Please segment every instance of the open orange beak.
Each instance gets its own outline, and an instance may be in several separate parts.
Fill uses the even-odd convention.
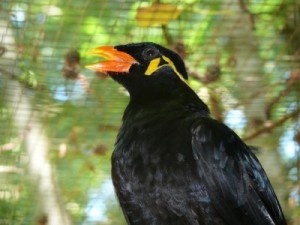
[[[86,53],[92,55],[100,56],[106,59],[106,61],[99,62],[94,64],[88,65],[85,67],[87,68],[97,72],[105,73],[109,72],[124,73],[128,73],[130,68],[133,64],[138,64],[138,62],[130,55],[124,52],[120,51],[116,49],[112,46],[102,46],[90,50]]]

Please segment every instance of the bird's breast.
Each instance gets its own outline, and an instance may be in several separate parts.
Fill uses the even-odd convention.
[[[148,198],[162,199],[161,194],[167,202],[171,200],[167,197],[171,193],[170,199],[175,199],[171,196],[181,199],[179,196],[186,198],[181,190],[186,190],[185,185],[195,180],[197,175],[195,163],[191,149],[191,137],[190,130],[191,122],[186,118],[178,118],[173,120],[171,118],[159,120],[146,120],[142,123],[136,120],[129,123],[125,121],[119,133],[112,158],[112,170],[115,186],[120,192],[125,194],[132,193],[148,193]],[[145,196],[140,197],[145,198]]]
[[[162,221],[170,221],[171,217],[174,221],[171,224],[199,224],[196,222],[187,222],[187,218],[191,218],[192,221],[197,221],[194,210],[201,210],[200,214],[208,209],[210,200],[205,186],[199,182],[199,175],[197,169],[197,161],[194,157],[191,144],[191,127],[194,121],[193,118],[185,117],[174,119],[155,120],[153,116],[151,120],[141,122],[136,120],[125,121],[119,132],[112,158],[112,176],[117,195],[122,208],[126,208],[128,212],[135,212],[150,220],[153,218],[161,218],[161,222],[152,224],[169,224]],[[194,209],[191,205],[197,206]]]

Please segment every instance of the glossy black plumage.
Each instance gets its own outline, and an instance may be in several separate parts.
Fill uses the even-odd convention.
[[[227,126],[211,118],[207,107],[184,81],[188,77],[183,63],[179,56],[171,51],[153,43],[141,43],[119,46],[115,46],[117,50],[125,52],[134,57],[140,63],[131,65],[128,74],[120,74],[109,71],[109,75],[124,86],[130,92],[130,100],[123,117],[123,124],[118,135],[112,158],[112,176],[117,195],[128,224],[133,225],[280,225],[286,224],[282,211],[272,187],[263,169],[255,156],[246,144]],[[151,74],[146,75],[151,61],[161,57],[156,69],[151,69]]]

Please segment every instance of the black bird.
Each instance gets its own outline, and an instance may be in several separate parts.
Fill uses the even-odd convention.
[[[92,50],[89,53],[104,57],[106,61],[94,64],[86,67],[99,72],[106,73],[126,88],[130,95],[130,100],[123,116],[123,122],[118,135],[112,157],[112,177],[117,196],[128,224],[133,225],[286,225],[283,213],[273,189],[260,163],[249,147],[228,127],[210,117],[209,110],[206,105],[189,86],[186,81],[188,77],[183,61],[177,54],[159,45],[147,42],[143,43],[99,47]]]

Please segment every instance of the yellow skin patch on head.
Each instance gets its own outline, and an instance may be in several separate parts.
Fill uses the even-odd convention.
[[[168,63],[159,66],[160,62],[161,62],[161,58],[156,58],[150,61],[149,65],[145,73],[145,75],[151,76],[149,75],[151,75],[158,69],[164,66],[171,66],[174,71],[181,80],[188,85],[187,81],[183,78],[183,77],[177,70],[174,64],[168,57],[164,56],[162,56],[163,60]]]
[[[161,60],[160,58],[156,58],[152,60],[151,61],[145,73],[145,75],[151,75],[159,68],[159,64]]]

